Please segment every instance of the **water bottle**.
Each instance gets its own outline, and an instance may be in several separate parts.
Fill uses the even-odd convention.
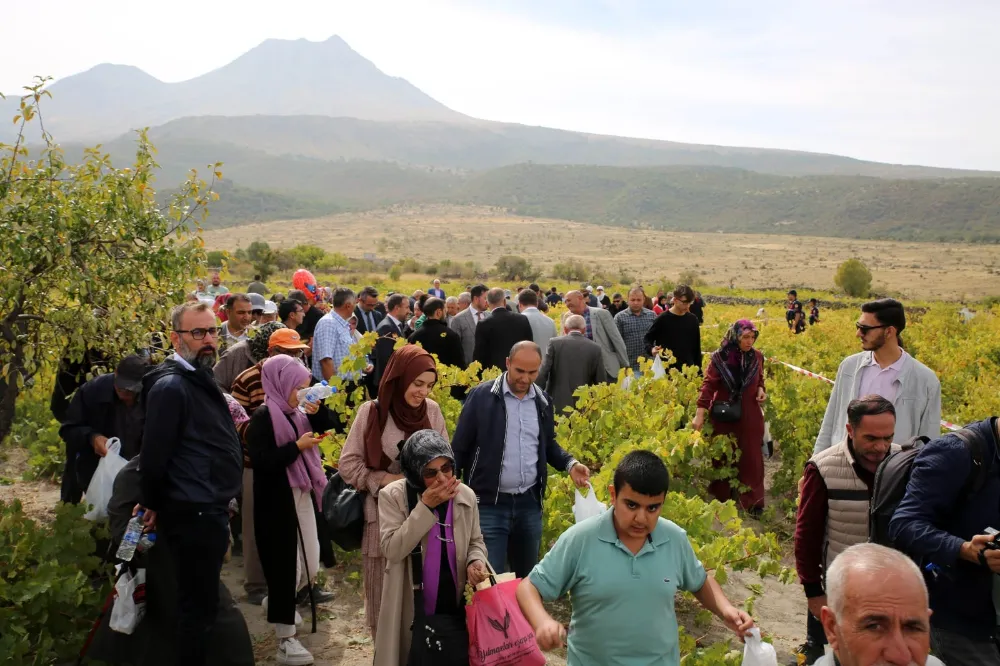
[[[123,561],[131,561],[141,538],[143,527],[142,520],[143,512],[141,509],[128,523],[126,530],[116,554],[116,558]]]
[[[137,549],[140,552],[147,552],[155,545],[156,539],[156,533],[148,533],[142,535],[138,544]]]
[[[298,410],[304,414],[306,413],[305,406],[308,403],[317,403],[334,394],[334,389],[330,387],[327,381],[324,380],[308,388],[300,390],[297,395],[299,403]]]

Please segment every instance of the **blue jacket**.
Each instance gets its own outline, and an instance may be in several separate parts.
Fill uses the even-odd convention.
[[[905,496],[897,508],[889,526],[889,535],[899,549],[907,553],[923,566],[934,563],[943,569],[935,578],[927,576],[933,625],[974,639],[993,636],[996,620],[992,598],[992,574],[982,566],[959,559],[960,547],[975,535],[984,533],[987,527],[1000,528],[1000,468],[994,418],[969,425],[986,441],[984,464],[987,468],[987,476],[982,488],[974,497],[965,498],[966,486],[972,472],[972,457],[964,442],[955,435],[945,435],[927,443],[914,459]]]
[[[476,494],[480,504],[493,505],[498,501],[500,480],[506,444],[506,406],[503,395],[503,383],[507,380],[505,373],[497,379],[483,383],[471,390],[468,394],[451,443],[458,468],[464,481]],[[561,471],[568,471],[574,459],[556,443],[552,403],[548,396],[536,386],[535,404],[538,411],[539,427],[538,481],[540,496],[544,496],[547,479],[547,463]]]

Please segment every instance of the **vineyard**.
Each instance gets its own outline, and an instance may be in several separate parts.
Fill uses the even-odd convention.
[[[781,362],[833,379],[842,358],[860,350],[853,324],[858,315],[856,308],[823,311],[822,322],[800,336],[788,331],[783,319],[760,323],[761,333],[757,346],[765,355],[768,396],[765,409],[779,464],[770,485],[769,508],[762,522],[749,526],[733,503],[708,500],[707,487],[712,480],[731,473],[731,468],[713,468],[712,459],[736,460],[729,439],[690,429],[701,378],[691,369],[654,380],[647,360],[638,376],[624,389],[623,382],[579,389],[576,410],[556,417],[557,437],[564,448],[591,468],[596,496],[606,504],[613,470],[624,453],[638,449],[654,451],[666,461],[671,474],[671,489],[662,513],[687,531],[701,560],[721,584],[734,572],[748,571],[786,583],[798,582],[785,560],[790,523],[794,518],[796,482],[813,449],[830,391],[829,383],[797,372]],[[1000,312],[984,312],[967,324],[962,323],[954,306],[935,304],[911,316],[902,338],[908,351],[939,374],[942,384],[943,419],[962,424],[1000,412]],[[573,522],[574,488],[565,474],[552,477],[545,503],[543,548],[547,549]],[[477,367],[463,371],[443,365],[432,397],[440,404],[452,433],[461,408],[448,390],[451,386],[477,383]],[[730,322],[754,315],[755,306],[709,306],[702,334],[704,351],[713,350]],[[681,635],[685,666],[739,663],[739,651],[724,643],[699,647],[691,636]],[[341,370],[363,369],[363,355],[375,340],[368,335]],[[343,437],[325,443],[327,460],[337,460]],[[345,396],[339,393],[330,399],[333,407],[350,419]],[[754,593],[745,602],[751,613],[757,598]],[[757,617],[758,622],[767,630],[767,617]],[[707,623],[710,617],[703,613],[697,621]],[[559,310],[549,314],[558,320]]]

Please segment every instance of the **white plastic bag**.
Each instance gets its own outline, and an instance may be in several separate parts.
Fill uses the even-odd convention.
[[[657,354],[653,362],[651,370],[654,379],[662,379],[666,377],[666,370],[661,357]]]
[[[114,479],[127,462],[120,454],[121,444],[119,438],[110,438],[107,443],[107,454],[100,460],[85,494],[85,501],[93,507],[84,515],[86,519],[94,521],[105,519],[108,515],[108,505],[112,495]]]
[[[125,634],[132,634],[143,618],[145,611],[145,569],[138,569],[134,576],[127,570],[121,574],[115,586],[115,597],[108,626],[114,631]]]
[[[588,487],[589,491],[587,496],[582,495],[579,489],[575,489],[575,501],[573,507],[576,524],[591,517],[600,515],[606,511],[606,506],[597,499],[592,486],[588,482]]]
[[[774,647],[770,644],[762,641],[759,628],[753,627],[745,638],[745,644],[742,664],[745,666],[777,666],[778,663]]]

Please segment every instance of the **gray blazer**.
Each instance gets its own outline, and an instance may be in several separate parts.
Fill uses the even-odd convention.
[[[574,391],[581,386],[598,384],[605,380],[606,373],[603,364],[601,347],[583,334],[571,334],[551,339],[544,362],[538,376],[536,383],[551,396],[557,414],[562,413],[565,407],[575,405]]]
[[[460,336],[466,364],[472,364],[475,342],[475,338],[476,322],[473,315],[473,309],[470,307],[449,320],[448,326]],[[489,312],[485,316],[489,318]]]
[[[524,310],[521,314],[528,318],[533,334],[533,341],[541,348],[543,360],[545,358],[550,340],[557,335],[556,325],[554,321],[536,308],[532,307]]]
[[[603,353],[604,368],[608,376],[608,381],[616,381],[620,368],[629,366],[627,350],[625,343],[610,313],[600,307],[589,307],[594,342],[600,345]]]

